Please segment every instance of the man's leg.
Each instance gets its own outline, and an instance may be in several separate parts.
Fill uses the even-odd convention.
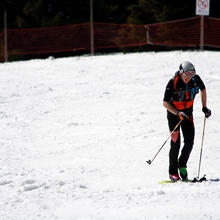
[[[184,145],[182,149],[181,154],[179,158],[179,163],[180,175],[183,180],[187,180],[188,178],[188,174],[186,169],[188,160],[193,147],[194,142],[195,130],[193,121],[193,117],[191,116],[189,121],[183,121],[181,127],[184,139]]]
[[[178,158],[180,147],[180,126],[178,126],[178,127],[172,135],[171,138],[170,146],[169,157],[169,174],[178,174]],[[172,132],[174,128],[175,128],[179,121],[179,118],[176,116],[168,112],[168,124],[170,132]]]
[[[184,140],[184,145],[182,150],[181,153],[179,160],[179,167],[186,167],[187,165],[188,160],[193,147],[194,142],[195,130],[192,115],[189,121],[182,121],[181,126],[182,131]]]

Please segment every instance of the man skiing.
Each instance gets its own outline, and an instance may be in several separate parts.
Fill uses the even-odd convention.
[[[197,93],[201,92],[201,97],[202,109],[207,119],[211,114],[211,110],[207,108],[207,97],[205,85],[201,79],[197,74],[193,64],[188,61],[185,61],[179,65],[179,71],[176,72],[174,77],[170,79],[167,85],[165,90],[163,102],[163,106],[167,109],[167,115],[169,130],[172,131],[176,126],[181,119],[181,123],[173,133],[172,132],[171,139],[169,155],[169,176],[172,182],[177,182],[180,178],[184,181],[188,180],[187,166],[187,162],[189,158],[194,142],[195,131],[193,117],[193,107],[194,99]],[[180,126],[181,128],[184,141],[184,145],[179,156],[180,146]]]

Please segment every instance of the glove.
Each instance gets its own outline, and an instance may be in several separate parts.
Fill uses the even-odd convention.
[[[184,112],[180,111],[177,113],[177,116],[182,120],[188,120],[189,118]]]
[[[204,113],[206,118],[209,118],[211,115],[211,110],[206,107],[203,107],[202,110]]]

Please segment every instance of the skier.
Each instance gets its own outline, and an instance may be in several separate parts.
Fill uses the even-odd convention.
[[[201,96],[202,110],[207,118],[211,116],[211,110],[207,108],[207,95],[205,86],[201,78],[197,75],[193,64],[188,61],[184,61],[184,62],[180,64],[179,69],[175,74],[173,78],[169,80],[165,90],[163,102],[163,106],[167,109],[167,113],[168,125],[170,132],[174,129],[180,120],[182,120],[180,124],[171,136],[171,139],[169,155],[169,176],[172,182],[177,182],[180,178],[184,181],[188,180],[187,166],[187,162],[189,158],[194,142],[195,131],[193,117],[193,107],[194,99],[197,93],[201,92]],[[181,128],[184,141],[184,145],[179,156],[180,146],[180,126]]]

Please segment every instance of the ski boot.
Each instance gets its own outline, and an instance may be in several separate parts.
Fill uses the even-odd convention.
[[[180,176],[182,180],[182,181],[186,181],[187,183],[188,179],[188,175],[186,167],[180,167],[179,170]]]
[[[173,183],[178,181],[179,179],[180,181],[180,178],[178,174],[170,174],[169,176],[172,183],[173,181]]]

